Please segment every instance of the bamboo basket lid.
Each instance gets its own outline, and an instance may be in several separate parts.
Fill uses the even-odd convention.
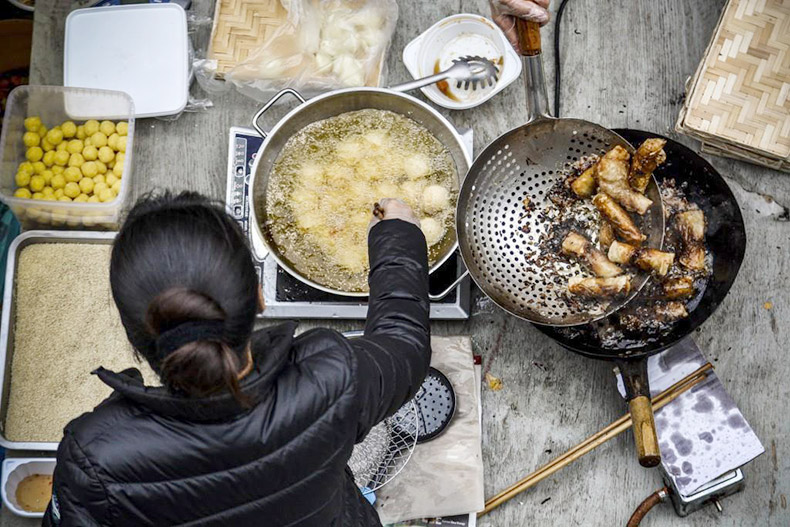
[[[677,130],[702,139],[710,150],[785,170],[790,169],[790,3],[785,0],[730,0],[723,12],[705,55],[689,87],[686,104],[681,112],[677,125]]]

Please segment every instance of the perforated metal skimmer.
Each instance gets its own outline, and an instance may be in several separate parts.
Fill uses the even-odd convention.
[[[602,318],[623,306],[635,295],[649,278],[644,272],[633,275],[630,295],[615,300],[582,302],[566,293],[569,278],[582,273],[580,264],[548,257],[547,251],[559,251],[559,247],[548,248],[540,242],[544,234],[557,225],[557,214],[545,213],[547,209],[559,210],[549,199],[549,192],[557,182],[567,178],[569,167],[587,155],[601,155],[616,145],[621,145],[633,154],[634,148],[615,132],[594,123],[577,119],[554,119],[548,115],[548,105],[541,56],[525,56],[524,72],[527,86],[529,123],[506,133],[491,143],[475,160],[461,187],[458,201],[456,222],[460,252],[473,280],[496,304],[518,317],[540,324],[563,326],[582,324]],[[664,228],[663,207],[656,183],[652,178],[646,193],[655,203],[641,221],[642,232],[647,235],[646,246],[661,247]],[[588,217],[579,224],[588,228],[587,236],[595,242],[600,221],[592,204],[578,203],[579,213]]]

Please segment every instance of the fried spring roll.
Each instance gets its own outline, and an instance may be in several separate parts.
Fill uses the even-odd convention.
[[[675,257],[674,253],[660,251],[656,249],[646,248],[638,251],[634,262],[640,269],[652,272],[658,276],[662,277],[666,275],[674,262]]]
[[[571,184],[571,189],[578,197],[587,198],[592,195],[596,187],[595,174],[595,165],[593,165],[576,178]]]
[[[562,250],[564,254],[576,257],[586,262],[595,274],[600,277],[611,277],[619,275],[623,272],[621,268],[612,262],[588,240],[583,236],[575,232],[570,232],[562,242]]]
[[[664,303],[660,303],[655,306],[655,319],[660,322],[665,323],[669,323],[688,317],[688,312],[683,302],[671,301]]]
[[[616,241],[614,230],[613,226],[608,222],[602,222],[599,232],[599,240],[601,247],[608,249],[614,241]]]
[[[610,298],[630,293],[630,278],[627,274],[614,277],[599,277],[589,278],[573,277],[569,282],[568,289],[571,294],[591,298]]]
[[[653,173],[659,165],[666,161],[666,154],[663,149],[667,140],[656,138],[651,138],[643,142],[639,147],[633,157],[629,174],[629,181],[631,188],[643,194]]]
[[[667,299],[674,300],[693,297],[695,291],[692,277],[681,276],[683,277],[673,278],[666,281],[662,284],[663,291]]]
[[[611,197],[604,193],[598,193],[593,199],[594,204],[601,214],[614,228],[616,232],[623,240],[632,245],[639,246],[647,238],[640,231],[628,213]]]
[[[704,246],[705,230],[705,218],[702,210],[691,210],[677,213],[674,218],[674,226],[683,241],[683,249],[679,261],[685,268],[695,271],[701,271],[705,269],[705,250]]]
[[[618,264],[629,264],[636,253],[637,248],[631,245],[617,241],[614,241],[609,248],[608,255],[609,260]]]
[[[629,162],[629,154],[624,148],[618,145],[604,155],[596,166],[596,177],[599,189],[610,196],[627,210],[643,215],[653,203],[650,199],[636,191],[632,190],[628,182]]]

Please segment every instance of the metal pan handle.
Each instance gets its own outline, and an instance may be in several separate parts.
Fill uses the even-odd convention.
[[[469,272],[466,268],[463,273],[447,288],[443,291],[438,294],[434,295],[429,294],[430,301],[434,302],[443,300],[446,297],[454,290],[455,290],[460,283],[469,276]]]
[[[276,94],[267,102],[264,105],[261,109],[257,111],[252,120],[252,124],[256,131],[265,139],[267,136],[267,132],[260,126],[258,122],[263,115],[268,110],[282,97],[287,94],[290,94],[300,101],[300,104],[307,102],[305,99],[300,93],[295,90],[287,87]]]

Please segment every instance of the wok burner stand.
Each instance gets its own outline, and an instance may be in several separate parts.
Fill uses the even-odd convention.
[[[229,135],[229,152],[226,203],[228,211],[237,221],[249,239],[255,258],[256,269],[262,288],[266,308],[260,316],[264,318],[341,319],[365,319],[367,312],[367,299],[332,295],[309,287],[287,273],[270,257],[259,257],[266,253],[262,242],[250,223],[249,182],[253,163],[263,141],[254,129],[242,127],[231,127]],[[470,317],[470,280],[464,280],[443,300],[431,302],[430,315],[431,320],[463,320]],[[466,270],[457,252],[440,268],[431,274],[429,284],[431,294],[437,294],[448,288]],[[466,148],[472,151],[472,129],[460,131]]]

